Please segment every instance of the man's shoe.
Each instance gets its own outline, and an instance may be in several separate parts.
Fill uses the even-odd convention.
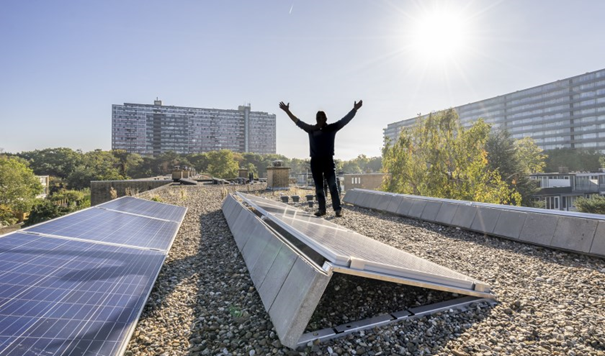
[[[339,211],[335,211],[335,216],[338,217],[342,217],[343,215],[343,214],[341,210],[337,210]]]
[[[314,215],[318,217],[326,215],[326,211],[323,210],[319,210],[315,212]]]

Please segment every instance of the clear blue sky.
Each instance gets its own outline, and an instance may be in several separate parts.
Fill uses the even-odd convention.
[[[281,100],[291,103],[291,110],[304,121],[313,123],[316,110],[325,110],[330,123],[348,113],[355,100],[365,100],[356,118],[337,135],[336,158],[351,159],[358,155],[379,156],[385,127],[390,123],[428,112],[468,103],[595,70],[605,68],[605,1],[518,0],[502,1],[372,1],[368,0],[180,1],[69,1],[3,0],[0,13],[0,146],[6,153],[53,147],[68,147],[85,151],[111,148],[111,104],[152,103],[157,96],[167,105],[233,109],[250,102],[253,110],[277,114],[277,153],[300,158],[308,157],[307,135],[295,126],[277,106]],[[451,22],[449,30],[440,27]]]

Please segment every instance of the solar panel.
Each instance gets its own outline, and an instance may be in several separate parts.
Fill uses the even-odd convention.
[[[77,355],[88,354],[107,355],[122,354],[165,258],[165,252],[34,235],[19,232],[0,237],[0,355],[33,355],[48,354]]]
[[[161,219],[168,220],[180,223],[185,215],[186,209],[182,207],[163,203],[145,200],[127,196],[125,196],[96,206],[96,207],[106,209],[146,216]]]
[[[443,286],[445,291],[455,287],[459,292],[475,295],[488,291],[489,287],[483,283],[472,278],[390,246],[364,236],[324,219],[318,218],[306,212],[283,203],[243,193],[237,193],[247,202],[291,234],[319,253],[336,266],[345,268],[349,271],[354,270],[384,274],[422,283],[429,283],[435,286]]]
[[[111,211],[95,207],[88,209],[24,229],[24,231],[82,239],[101,242],[127,245],[145,248],[168,250],[181,222],[171,221],[129,214],[117,211]]]

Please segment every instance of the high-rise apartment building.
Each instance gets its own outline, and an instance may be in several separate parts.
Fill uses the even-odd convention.
[[[597,149],[605,153],[605,69],[603,69],[531,88],[460,106],[454,108],[457,112],[464,127],[472,125],[477,119],[482,118],[494,128],[506,128],[511,134],[513,138],[532,137],[538,146],[546,150],[558,148],[578,148]],[[389,124],[384,131],[384,140],[394,142],[403,128],[413,126],[417,117]]]
[[[236,110],[229,110],[168,106],[164,106],[160,100],[155,100],[153,105],[126,103],[122,105],[112,105],[112,149],[122,149],[126,151],[143,155],[158,155],[168,151],[172,151],[182,154],[204,152],[228,149],[237,152],[247,152],[263,154],[276,154],[276,115],[263,112],[253,112],[250,105],[241,106]]]

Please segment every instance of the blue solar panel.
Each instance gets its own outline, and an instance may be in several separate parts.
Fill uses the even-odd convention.
[[[91,354],[96,355],[114,355],[123,352],[144,304],[165,258],[164,252],[66,239],[37,236],[23,233],[14,233],[0,237],[0,355],[31,355],[50,354],[73,355]]]
[[[127,196],[125,197],[119,198],[97,206],[101,208],[130,213],[174,221],[180,223],[185,215],[186,209],[182,207],[151,201],[150,201]]]
[[[120,244],[152,249],[169,250],[180,223],[169,221],[95,208],[85,210],[24,229],[26,231],[102,242]]]

